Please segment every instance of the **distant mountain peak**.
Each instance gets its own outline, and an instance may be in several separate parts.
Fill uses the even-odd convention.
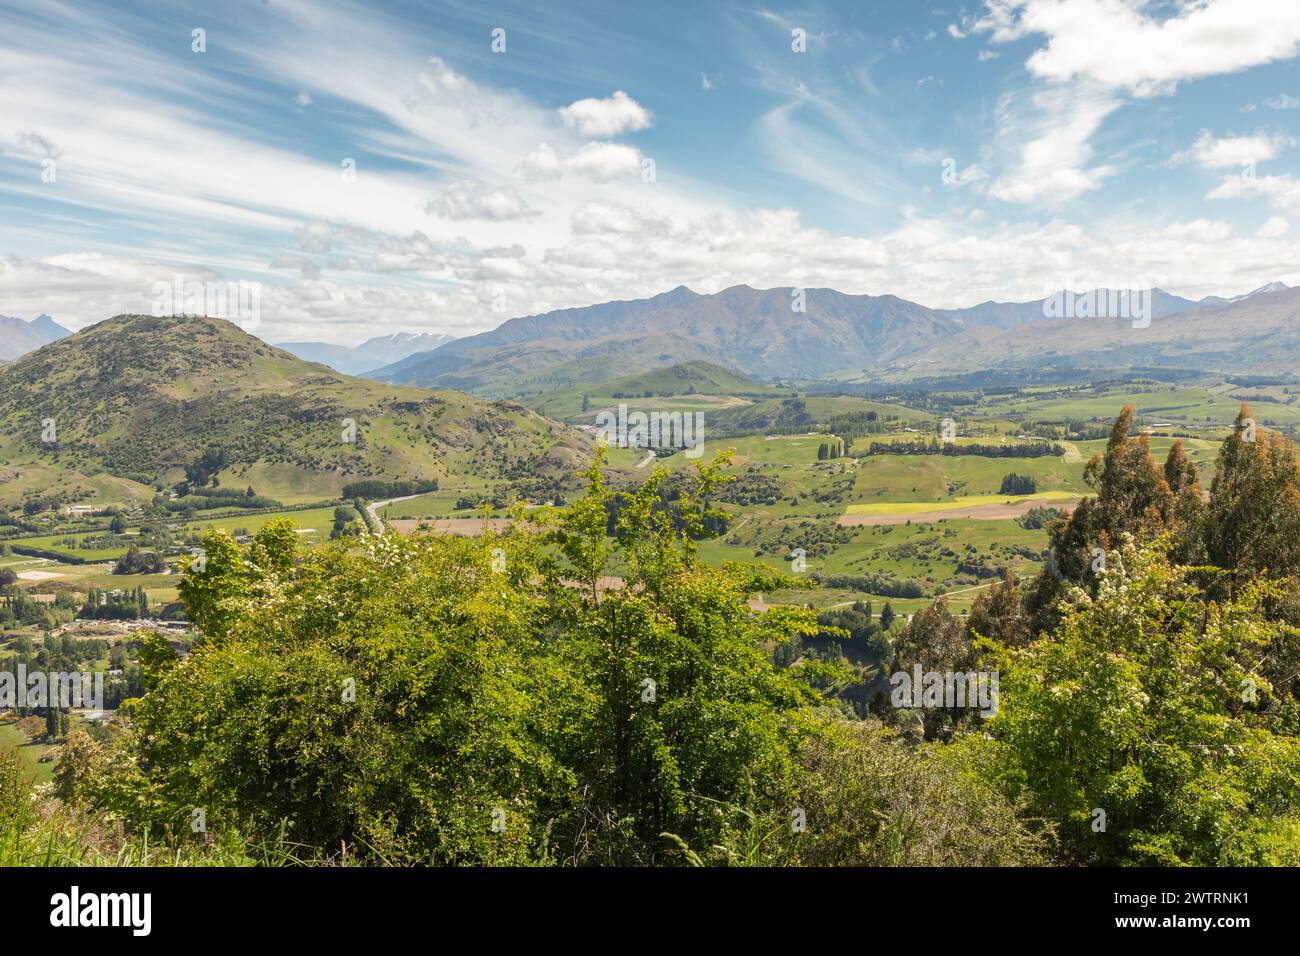
[[[346,374],[358,375],[379,367],[395,363],[417,353],[431,352],[453,341],[453,336],[437,333],[401,331],[385,335],[373,336],[354,347],[315,342],[295,342],[279,343],[279,347],[301,358],[322,363]]]
[[[30,322],[19,318],[0,315],[0,360],[14,360],[27,353],[70,335],[71,331],[59,325],[48,314],[41,314]]]
[[[1208,296],[1200,300],[1199,305],[1217,305],[1242,302],[1259,295],[1287,291],[1290,287],[1281,281],[1272,281],[1249,292],[1231,297]]]
[[[702,296],[684,285],[680,285],[669,291],[651,297],[650,301],[667,305],[679,305],[688,304]]]
[[[56,322],[47,314],[42,313],[38,316],[30,323],[33,327],[47,332],[58,338],[64,337],[72,333],[69,330],[63,327]]]

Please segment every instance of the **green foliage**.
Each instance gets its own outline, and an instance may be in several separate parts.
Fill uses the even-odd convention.
[[[416,495],[436,491],[439,483],[436,479],[420,481],[391,481],[379,479],[368,479],[344,484],[341,497],[346,499],[355,498],[380,499]]]
[[[811,663],[780,671],[771,665],[767,646],[819,630],[812,612],[786,607],[756,617],[745,606],[749,594],[788,583],[762,568],[711,570],[696,561],[694,548],[714,511],[704,501],[721,476],[717,462],[702,466],[670,515],[657,495],[662,471],[629,496],[612,543],[606,536],[608,491],[598,464],[588,471],[588,494],[561,514],[541,518],[540,535],[519,531],[477,539],[370,536],[350,551],[341,542],[298,555],[285,528],[265,527],[245,552],[219,532],[205,537],[206,567],[187,572],[181,593],[207,636],[191,657],[164,670],[138,708],[130,747],[139,760],[117,760],[97,797],[137,826],[180,832],[192,807],[204,807],[210,824],[264,839],[282,829],[290,839],[330,852],[360,845],[378,861],[413,863],[650,862],[665,858],[661,832],[671,831],[694,846],[726,837],[716,808],[752,797],[766,813],[796,798],[801,747],[820,732],[815,685],[842,676],[831,666]],[[624,570],[624,587],[604,587],[615,560]]]
[[[1007,495],[1028,495],[1035,494],[1038,489],[1036,479],[1029,475],[1023,475],[1016,473],[1009,473],[1003,477],[1000,484],[999,493]]]
[[[1279,639],[1294,644],[1300,632],[1263,614],[1265,601],[1277,595],[1277,586],[1261,579],[1244,588],[1234,601],[1217,605],[1190,581],[1187,570],[1169,563],[1160,540],[1140,550],[1130,542],[1114,553],[1094,598],[1076,588],[1064,605],[1062,625],[1052,637],[1020,648],[999,646],[992,652],[1001,674],[1000,712],[988,722],[997,744],[995,765],[1008,792],[1057,825],[1064,854],[1072,861],[1097,864],[1212,865],[1226,863],[1300,862],[1300,845],[1294,838],[1300,802],[1300,742],[1284,733],[1295,703],[1279,700],[1261,669],[1265,648]],[[1098,810],[1105,813],[1105,832],[1093,829]]]
[[[212,529],[204,534],[199,554],[188,560],[182,560],[181,567],[185,573],[179,586],[179,592],[187,608],[190,620],[196,624],[210,641],[222,641],[235,621],[243,603],[250,593],[250,581],[243,554],[231,533],[223,529]]]
[[[1220,567],[1231,570],[1239,581],[1259,572],[1300,576],[1300,462],[1294,445],[1275,432],[1255,427],[1249,408],[1243,405],[1229,437],[1222,445],[1212,486],[1206,532],[1206,545],[1210,560]]]
[[[748,601],[800,583],[760,566],[704,566],[696,549],[727,523],[726,454],[671,475],[661,467],[636,488],[609,484],[601,451],[584,474],[586,492],[565,509],[516,509],[510,530],[475,538],[350,535],[308,550],[289,520],[270,521],[242,548],[227,532],[208,532],[201,555],[182,563],[181,596],[202,637],[183,661],[159,635],[146,636],[140,658],[147,694],[130,704],[131,730],[113,743],[71,735],[55,783],[66,815],[37,834],[56,850],[43,855],[0,822],[0,860],[77,859],[68,840],[91,805],[123,826],[109,844],[131,861],[152,833],[179,860],[359,861],[396,864],[1003,865],[1051,862],[1115,865],[1271,865],[1300,863],[1300,603],[1295,587],[1300,469],[1291,443],[1264,431],[1247,440],[1246,409],[1222,451],[1208,503],[1181,443],[1157,466],[1126,408],[1086,475],[1096,492],[1051,528],[1055,565],[1022,591],[1010,574],[980,594],[964,620],[940,600],[901,623],[888,603],[875,621],[867,604],[822,612],[785,604],[754,612]],[[894,727],[884,729],[864,706],[884,668],[911,669],[945,672],[997,671],[1001,683],[993,717],[949,707],[890,711],[879,695],[870,706]],[[202,807],[214,838],[195,837],[188,821]],[[886,584],[874,575],[825,582]],[[47,640],[46,656],[76,650]]]
[[[809,741],[802,759],[808,769],[803,781],[800,806],[810,823],[803,833],[793,831],[787,818],[774,832],[774,844],[768,862],[818,866],[1038,866],[1048,862],[1049,829],[1036,821],[1021,818],[1017,805],[984,784],[972,764],[973,752],[936,745],[914,748],[888,733],[862,725],[846,725],[834,737]]]
[[[153,690],[171,668],[175,667],[179,656],[165,635],[157,632],[146,632],[143,636],[138,658],[143,674],[143,683],[146,690]]]

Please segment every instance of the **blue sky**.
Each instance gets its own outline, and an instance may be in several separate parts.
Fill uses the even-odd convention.
[[[1189,296],[1240,293],[1274,279],[1300,283],[1300,246],[1291,224],[1300,203],[1300,5],[1293,0],[1007,0],[790,6],[735,3],[342,3],[334,2],[0,3],[0,315],[51,314],[72,328],[150,306],[155,281],[247,279],[263,283],[261,335],[273,341],[309,338],[346,343],[398,329],[469,334],[522,313],[653,294],[683,284],[707,293],[735,284],[831,286],[851,293],[894,293],[935,307],[1037,297],[1062,286],[1154,284]]]

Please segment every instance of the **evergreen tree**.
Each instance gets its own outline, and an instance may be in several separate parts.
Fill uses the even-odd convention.
[[[1239,581],[1264,570],[1282,576],[1300,575],[1300,468],[1295,445],[1275,432],[1255,426],[1248,406],[1243,405],[1234,423],[1233,431],[1221,447],[1212,484],[1206,532],[1206,547],[1210,561],[1227,570]]]
[[[1165,478],[1175,499],[1168,525],[1174,536],[1171,555],[1180,565],[1204,565],[1208,559],[1205,540],[1208,511],[1203,490],[1200,484],[1195,464],[1186,453],[1181,439],[1172,445],[1164,466]]]
[[[1009,646],[1024,646],[1032,637],[1029,618],[1022,605],[1022,596],[1014,579],[1008,570],[999,582],[982,592],[973,603],[966,623],[969,633]]]
[[[1126,531],[1143,541],[1163,531],[1174,510],[1174,495],[1162,471],[1151,457],[1148,436],[1130,436],[1135,418],[1135,406],[1125,405],[1113,425],[1104,456],[1095,456],[1085,466],[1084,477],[1087,484],[1098,492],[1094,498],[1083,498],[1070,514],[1054,523],[1049,530],[1054,574],[1069,581],[1094,585],[1092,548],[1100,547],[1108,551]],[[1049,582],[1040,582],[1039,592],[1051,593],[1055,589]]]
[[[914,614],[894,641],[894,671],[911,673],[918,664],[922,672],[954,673],[974,670],[978,655],[962,622],[949,612],[945,598],[938,598],[928,607]],[[947,739],[955,729],[978,715],[975,708],[950,709],[939,707],[919,710],[926,740]],[[918,693],[919,688],[913,688],[913,694]]]

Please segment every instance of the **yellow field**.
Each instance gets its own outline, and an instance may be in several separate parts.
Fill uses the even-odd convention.
[[[1075,493],[1059,490],[1017,496],[1007,495],[969,495],[956,497],[945,501],[911,502],[884,502],[852,504],[847,507],[846,515],[908,515],[967,509],[987,505],[1015,505],[1031,502],[1071,501],[1081,496]]]

